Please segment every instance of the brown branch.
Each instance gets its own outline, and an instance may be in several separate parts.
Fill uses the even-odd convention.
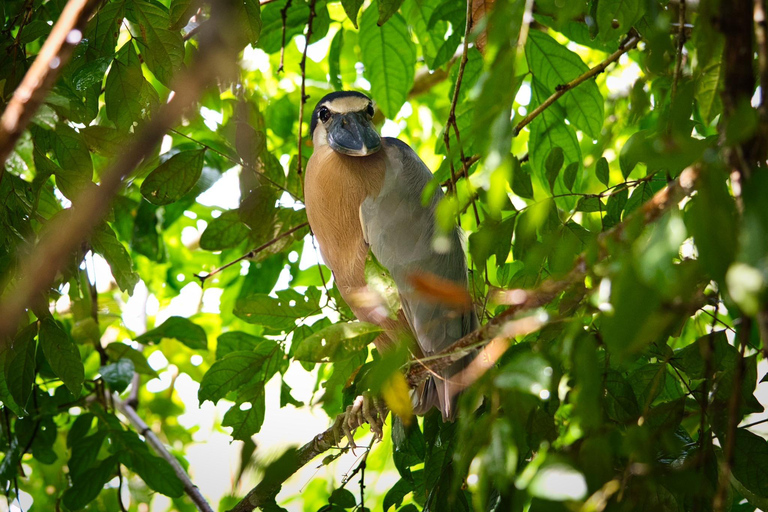
[[[671,91],[671,98],[673,101],[676,96],[679,81],[682,71],[683,51],[686,38],[685,28],[686,10],[686,0],[680,0],[678,7],[678,27],[677,46],[675,66]]]
[[[128,146],[102,174],[99,187],[80,194],[66,213],[49,222],[40,240],[29,256],[25,257],[19,272],[20,279],[0,298],[0,340],[6,340],[16,332],[18,323],[27,308],[44,296],[44,292],[54,284],[57,273],[67,264],[71,253],[87,239],[95,225],[101,221],[107,213],[112,199],[122,187],[123,179],[158,145],[169,128],[178,122],[182,114],[218,76],[232,73],[235,66],[236,50],[222,38],[230,34],[233,21],[228,2],[218,1],[215,7],[216,16],[212,17],[201,34],[203,43],[195,62],[179,77],[174,88],[175,93],[171,101],[163,105]]]
[[[605,71],[608,66],[619,59],[623,55],[636,46],[640,42],[641,38],[638,34],[631,34],[622,44],[617,50],[606,59],[572,81],[557,87],[555,92],[540,105],[519,122],[514,129],[514,135],[517,136],[523,128],[531,122],[545,110],[566,93],[586,81]]]
[[[410,385],[414,387],[431,374],[447,367],[460,358],[470,349],[474,348],[495,337],[503,327],[517,315],[546,305],[563,292],[582,283],[587,274],[586,261],[583,254],[577,261],[573,269],[562,279],[545,281],[535,290],[512,290],[508,301],[512,306],[489,321],[479,329],[460,339],[441,352],[431,357],[429,361],[412,361],[407,377]],[[606,255],[606,242],[610,240],[620,241],[624,234],[624,228],[638,217],[642,218],[642,222],[646,225],[654,221],[681,199],[692,192],[699,172],[697,168],[688,168],[677,179],[658,192],[636,212],[623,222],[601,234],[598,240],[604,256]]]
[[[291,235],[301,229],[308,226],[308,222],[304,222],[282,233],[269,241],[228,263],[211,271],[210,273],[200,274],[195,274],[193,275],[201,281],[201,288],[207,279],[240,262],[246,259],[253,258],[258,254],[284,238]]]
[[[117,410],[119,410],[129,421],[137,432],[144,437],[147,443],[153,448],[155,452],[169,463],[173,469],[175,474],[182,482],[184,490],[200,512],[214,512],[210,505],[202,495],[198,487],[194,485],[189,476],[182,467],[179,462],[166,448],[162,442],[137,413],[135,409],[121,400],[116,393],[112,395],[112,402]]]
[[[561,280],[544,282],[538,289],[530,291],[516,290],[523,294],[512,307],[498,315],[481,328],[456,342],[446,350],[427,360],[415,361],[410,367],[407,378],[411,386],[415,386],[432,373],[448,366],[465,353],[468,347],[475,347],[490,339],[508,323],[514,315],[546,305],[565,290],[582,283],[586,274],[586,260],[581,256],[572,271]],[[290,467],[284,468],[280,479],[264,480],[255,487],[233,508],[228,512],[249,512],[258,507],[272,503],[282,484],[293,474],[317,456],[335,446],[333,429],[329,428],[298,449],[295,461]],[[671,207],[679,202],[681,198],[691,193],[698,175],[698,170],[690,167],[676,180],[660,191],[627,220],[601,235],[600,242],[622,239],[624,226],[639,216],[647,224],[656,220]]]
[[[724,441],[720,439],[723,446],[723,464],[719,476],[718,485],[713,504],[713,511],[720,512],[725,509],[733,463],[736,431],[741,419],[740,409],[745,365],[745,351],[748,344],[752,323],[752,318],[743,315],[738,338],[740,344],[739,357],[734,371],[733,386],[728,406],[728,416],[727,429]]]
[[[303,188],[302,169],[303,165],[302,158],[303,134],[303,123],[304,109],[307,98],[305,86],[306,84],[306,65],[307,53],[313,31],[313,21],[315,17],[315,6],[316,0],[310,0],[309,5],[309,13],[306,37],[302,57],[300,64],[301,74],[301,95],[299,109],[298,151],[297,156],[297,175],[302,187],[302,197],[303,195]]]
[[[480,160],[481,157],[478,155],[474,155],[467,158],[464,162],[462,168],[459,172],[455,174],[457,180],[466,176],[470,167]],[[450,179],[441,183],[441,187],[450,187]]]
[[[277,479],[265,479],[257,485],[233,508],[228,512],[250,512],[256,508],[273,502],[285,480],[317,456],[335,446],[335,439],[332,427],[316,436],[309,442],[296,451],[296,457],[290,467],[283,468],[281,478]]]
[[[5,163],[16,143],[31,119],[45,98],[48,92],[70,58],[74,48],[81,41],[83,30],[88,19],[99,0],[69,0],[33,63],[14,93],[0,120],[0,176],[2,175]]]
[[[280,61],[277,73],[281,73],[284,69],[284,58],[286,39],[287,12],[291,5],[293,0],[288,0],[285,5],[280,11],[281,15],[282,23],[282,34],[280,54]]]
[[[766,9],[765,0],[754,0],[754,9],[753,16],[755,27],[755,32],[758,54],[758,70],[761,89],[761,96],[759,110],[764,120],[768,115],[768,37],[766,34],[768,27],[768,19],[766,16]]]

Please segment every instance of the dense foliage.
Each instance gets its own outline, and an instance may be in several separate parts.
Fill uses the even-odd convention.
[[[182,480],[163,456],[175,457],[184,469],[197,427],[178,418],[199,405],[181,399],[180,385],[196,390],[198,400],[228,406],[214,427],[230,434],[243,460],[230,494],[212,508],[228,510],[257,482],[275,482],[261,503],[265,510],[363,510],[434,511],[768,510],[768,449],[757,391],[764,377],[768,337],[768,175],[764,174],[768,147],[768,57],[763,0],[534,0],[340,0],[217,0],[100,0],[77,36],[72,56],[47,63],[60,74],[0,171],[0,312],[36,272],[26,266],[63,219],[96,196],[109,199],[109,209],[73,240],[34,300],[25,303],[22,321],[1,317],[0,363],[0,482],[9,506],[32,510],[196,510]],[[376,101],[378,126],[410,144],[435,173],[424,199],[442,185],[437,236],[458,224],[466,231],[472,301],[484,327],[467,343],[492,362],[461,397],[458,421],[444,424],[436,410],[414,422],[407,393],[421,369],[405,349],[379,355],[370,343],[381,329],[357,322],[316,255],[303,209],[302,171],[312,150],[307,131],[313,106],[324,94],[341,88],[365,91]],[[383,443],[373,445],[366,466],[356,465],[355,477],[398,474],[387,489],[339,484],[338,450],[314,461],[331,467],[298,497],[274,492],[303,462],[292,449],[280,457],[258,443],[260,430],[275,420],[279,408],[323,409],[330,421],[365,390],[384,397],[391,410]],[[217,41],[203,36],[218,7],[236,9],[229,41],[239,53],[237,73],[224,73],[155,139],[150,139],[114,197],[104,178],[171,100],[189,85],[180,78]],[[0,3],[0,101],[7,106],[68,3],[64,0],[6,0]],[[310,376],[315,389],[292,389],[287,371]],[[448,302],[462,294],[427,284],[423,291]],[[369,277],[391,292],[385,274],[371,261]],[[206,479],[206,471],[193,468],[192,482]],[[152,428],[141,427],[128,415],[134,411]],[[147,446],[151,431],[166,448]]]

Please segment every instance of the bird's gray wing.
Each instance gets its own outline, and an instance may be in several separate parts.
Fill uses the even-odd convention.
[[[421,197],[425,186],[432,178],[432,174],[420,158],[407,144],[392,138],[384,138],[382,150],[386,152],[386,172],[383,187],[377,197],[365,199],[361,207],[361,218],[366,239],[378,261],[390,272],[399,290],[404,313],[424,355],[430,355],[441,351],[474,329],[477,321],[473,311],[458,312],[451,307],[425,299],[414,291],[410,278],[413,274],[428,273],[467,287],[467,264],[458,227],[447,234],[448,244],[442,244],[444,251],[435,250],[435,210],[443,194],[439,189],[427,204],[423,206]],[[468,363],[463,359],[447,369],[424,392],[417,407],[417,412],[424,412],[433,405],[438,405],[446,418],[454,417],[454,397],[459,389],[450,379]]]

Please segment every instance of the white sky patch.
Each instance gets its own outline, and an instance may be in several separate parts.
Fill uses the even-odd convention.
[[[528,105],[531,100],[531,90],[529,82],[523,82],[521,85],[515,98],[515,102],[521,105]]]
[[[205,125],[212,131],[216,131],[218,126],[223,123],[223,113],[218,112],[213,110],[206,107],[201,107],[200,110],[201,116],[203,117]]]
[[[173,141],[172,142],[172,137],[168,135],[164,135],[162,141],[161,145],[160,154],[162,154],[166,153],[171,149]]]
[[[202,299],[202,290],[198,282],[191,282],[180,290],[179,295],[173,298],[168,306],[157,313],[155,320],[155,326],[159,326],[171,316],[179,316],[187,318],[197,313]]]
[[[625,54],[619,60],[620,67],[614,67],[606,77],[606,85],[608,89],[610,98],[626,96],[630,91],[636,80],[642,76],[642,71],[638,65]]]
[[[243,51],[243,55],[240,66],[249,71],[260,71],[265,74],[271,73],[271,66],[269,56],[266,52],[258,48],[254,48],[249,44]]]
[[[197,201],[199,204],[210,207],[217,207],[228,210],[238,208],[240,201],[239,174],[239,165],[225,172],[219,180],[210,188],[197,197]]]
[[[322,257],[318,249],[316,249],[317,243],[309,233],[304,238],[304,245],[299,264],[299,270],[305,270],[318,264],[318,262],[324,264]]]
[[[220,288],[206,288],[203,294],[201,311],[205,313],[217,314],[221,313],[220,308],[221,297],[224,290]]]
[[[160,350],[155,350],[147,359],[148,363],[153,370],[158,371],[162,370],[168,366],[168,360]]]
[[[399,124],[389,119],[386,119],[381,129],[381,137],[398,137],[402,131]]]

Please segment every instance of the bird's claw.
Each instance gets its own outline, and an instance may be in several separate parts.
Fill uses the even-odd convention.
[[[338,415],[332,427],[335,442],[339,446],[343,435],[348,440],[349,446],[353,451],[356,446],[353,435],[354,431],[364,423],[368,423],[374,435],[374,440],[382,441],[383,435],[383,427],[388,411],[387,407],[378,397],[372,396],[367,392],[365,392],[356,398],[352,404],[348,406],[345,412]]]

